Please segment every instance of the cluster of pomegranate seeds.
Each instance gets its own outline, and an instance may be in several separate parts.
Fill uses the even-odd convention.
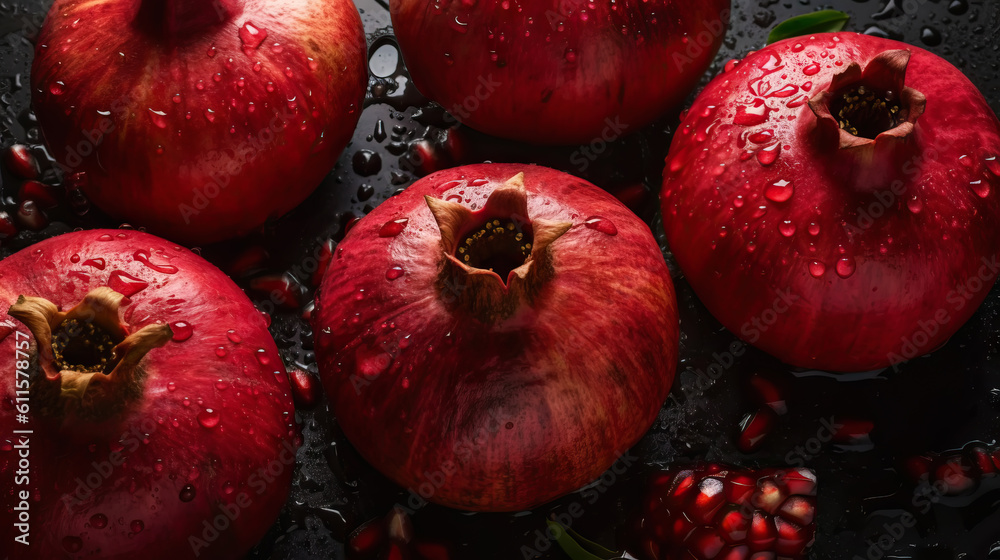
[[[349,537],[346,550],[348,560],[450,560],[453,556],[450,548],[447,544],[422,539],[415,537],[412,522],[405,511],[397,507],[392,510],[384,517],[371,520],[357,528]]]
[[[904,462],[904,471],[914,483],[927,483],[938,489],[942,495],[950,496],[963,494],[977,488],[984,479],[996,477],[1000,472],[1000,446],[987,446],[980,443],[972,443],[961,450],[939,454],[929,454],[912,457]]]
[[[638,524],[638,557],[644,560],[750,560],[803,559],[815,538],[816,477],[812,469],[790,469],[742,470],[719,464],[699,464],[695,466],[662,471],[653,476]]]

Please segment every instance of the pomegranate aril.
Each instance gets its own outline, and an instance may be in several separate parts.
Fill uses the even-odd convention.
[[[16,144],[9,147],[4,155],[4,163],[11,172],[21,178],[26,179],[36,179],[39,173],[37,160],[26,145],[20,144]]]
[[[749,531],[751,520],[747,515],[742,512],[739,507],[734,505],[726,508],[720,516],[718,523],[719,532],[726,541],[732,544],[737,544],[745,541]]]
[[[764,479],[758,482],[758,489],[751,498],[751,503],[756,507],[772,515],[777,512],[787,496],[786,492],[773,480],[769,479]]]
[[[748,560],[750,556],[750,552],[748,547],[744,545],[736,546],[730,548],[724,548],[715,559],[717,560]]]
[[[750,379],[750,383],[755,390],[761,402],[771,408],[777,415],[784,415],[787,411],[787,406],[784,397],[773,382],[758,374],[754,374]]]
[[[775,560],[776,557],[774,553],[770,551],[759,551],[751,554],[748,560]]]
[[[0,211],[0,239],[4,239],[8,237],[11,237],[17,234],[18,230],[8,212]]]
[[[50,187],[37,181],[29,180],[22,185],[18,196],[19,201],[22,202],[29,200],[33,201],[41,207],[46,208],[52,208],[58,206],[59,202],[57,198]]]
[[[815,514],[815,501],[813,498],[804,496],[791,496],[785,502],[779,510],[781,517],[798,525],[803,526],[811,524],[813,522]]]
[[[933,465],[933,461],[930,457],[924,456],[914,456],[905,460],[903,464],[903,471],[913,483],[917,483],[928,478]]]
[[[412,522],[406,512],[397,506],[389,512],[386,517],[386,524],[389,538],[394,542],[404,544],[409,543],[413,538],[414,530]]]
[[[691,505],[687,509],[691,518],[695,523],[704,524],[710,524],[715,515],[724,504],[725,500],[724,484],[719,478],[709,477],[702,480],[700,484],[698,493],[694,494]]]
[[[726,491],[727,501],[734,504],[741,505],[745,503],[753,494],[756,489],[756,480],[748,475],[740,473],[734,473],[729,476],[726,486]]]
[[[694,487],[697,481],[693,471],[682,471],[676,475],[673,488],[670,493],[670,501],[671,505],[681,507],[684,505],[684,497],[688,491]]]
[[[684,514],[679,514],[673,521],[670,527],[669,535],[665,540],[679,543],[686,542],[687,540],[698,527]]]
[[[993,461],[989,451],[981,446],[976,446],[969,449],[968,453],[970,462],[977,467],[982,475],[992,475],[996,474],[997,468]]]
[[[406,560],[410,558],[408,551],[403,544],[391,542],[388,547],[385,555],[384,556],[385,560]]]
[[[289,371],[289,378],[292,389],[292,394],[295,404],[301,408],[311,408],[315,406],[320,398],[320,385],[319,380],[307,372],[297,369]]]
[[[870,434],[874,427],[873,422],[865,420],[853,419],[837,419],[836,422],[840,427],[832,436],[832,441],[845,444],[856,444],[870,442]]]
[[[717,557],[725,544],[722,538],[710,528],[700,528],[687,539],[685,545],[690,553],[699,560],[711,560]]]
[[[451,560],[451,554],[448,547],[444,544],[433,542],[416,542],[411,546],[419,560]]]
[[[740,436],[738,442],[738,448],[745,453],[751,453],[757,450],[774,428],[776,417],[775,411],[768,407],[760,407],[753,415],[749,417],[742,423]]]
[[[34,201],[26,200],[19,205],[15,218],[16,222],[23,228],[34,231],[38,231],[44,229],[48,225],[49,221],[47,217],[39,206]]]
[[[784,472],[782,480],[789,494],[809,496],[815,496],[816,492],[817,478],[815,472],[810,469],[803,468],[789,470]]]
[[[752,520],[749,534],[747,538],[747,543],[752,551],[770,550],[774,544],[777,538],[777,531],[772,517],[761,512],[755,512]]]
[[[813,538],[813,532],[811,529],[802,527],[780,517],[774,519],[777,532],[777,537],[774,548],[776,553],[780,556],[788,556],[799,557],[812,542]]]
[[[944,482],[944,491],[945,495],[956,495],[964,493],[974,487],[976,483],[971,466],[965,462],[961,456],[953,456],[945,459],[944,462],[937,466],[934,471],[934,477],[935,481]]]
[[[361,560],[363,559],[376,558],[386,542],[386,531],[382,519],[378,519],[367,522],[352,533],[348,540],[346,551],[349,558]]]

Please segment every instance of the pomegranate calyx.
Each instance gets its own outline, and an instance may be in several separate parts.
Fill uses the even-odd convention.
[[[141,0],[134,22],[145,30],[159,34],[164,37],[177,38],[193,35],[231,20],[242,11],[242,0],[214,0],[207,2],[203,0]]]
[[[904,85],[906,67],[910,58],[910,51],[900,49],[883,52],[874,57],[863,69],[856,63],[850,64],[845,70],[834,76],[829,87],[813,96],[808,103],[816,119],[816,129],[821,140],[836,145],[840,153],[848,159],[846,167],[855,172],[854,182],[860,191],[880,185],[891,176],[900,158],[904,157],[912,145],[911,141],[918,119],[925,111],[926,97],[920,92]]]
[[[439,227],[443,259],[437,285],[439,295],[446,304],[463,307],[481,321],[490,325],[512,316],[523,300],[530,305],[541,288],[553,272],[550,260],[550,246],[571,227],[571,223],[529,218],[526,192],[523,173],[518,173],[492,192],[481,210],[473,211],[457,203],[426,196],[426,201]]]
[[[148,352],[167,343],[174,335],[167,324],[150,324],[131,333],[118,319],[119,309],[124,296],[108,287],[101,287],[91,291],[69,311],[63,312],[53,303],[43,298],[21,295],[7,313],[26,325],[35,339],[35,353],[41,374],[32,380],[31,393],[39,399],[41,412],[61,415],[73,410],[85,418],[102,419],[122,409],[129,399],[139,396],[145,374],[139,364]]]

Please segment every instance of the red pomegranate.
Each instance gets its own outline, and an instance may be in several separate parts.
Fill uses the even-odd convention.
[[[837,371],[870,371],[927,353],[944,343],[973,313],[997,278],[1000,241],[996,233],[1000,216],[1000,123],[976,88],[950,63],[918,47],[864,35],[837,32],[780,41],[729,65],[694,102],[673,141],[667,161],[661,197],[668,244],[692,286],[713,315],[737,335],[791,365]]]
[[[647,226],[608,193],[575,177],[547,168],[513,164],[478,164],[436,172],[383,203],[354,227],[342,241],[325,276],[314,313],[317,355],[324,384],[344,434],[370,463],[420,499],[468,510],[513,511],[536,506],[580,487],[602,473],[646,431],[658,413],[674,378],[678,346],[678,322],[674,290],[663,257]]]
[[[84,173],[83,191],[99,207],[114,217],[180,241],[202,244],[240,236],[289,211],[311,193],[333,166],[357,125],[367,80],[364,32],[358,11],[350,0],[99,0],[56,0],[38,37],[31,74],[32,100],[47,145],[65,173]]]
[[[0,532],[6,550],[18,559],[87,558],[118,559],[241,558],[272,526],[288,495],[298,440],[285,370],[263,319],[239,288],[206,260],[163,239],[135,231],[96,230],[71,233],[45,240],[0,261],[0,401],[0,424],[7,430],[0,440],[0,471],[6,490],[0,500],[7,521]]]
[[[597,3],[586,0],[550,0],[527,2],[520,0],[436,0],[390,0],[392,23],[409,73],[418,89],[463,123],[485,133],[531,143],[566,144],[613,140],[638,129],[668,111],[677,109],[695,87],[721,45],[729,22],[730,1],[624,0]]]

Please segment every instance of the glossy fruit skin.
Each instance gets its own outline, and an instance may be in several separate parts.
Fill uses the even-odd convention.
[[[323,383],[343,432],[368,462],[420,498],[462,510],[515,511],[539,505],[578,488],[600,475],[650,427],[671,387],[677,363],[678,323],[675,295],[668,270],[647,226],[607,193],[582,180],[548,168],[515,164],[480,164],[445,170],[429,175],[381,205],[354,226],[337,249],[322,284],[315,311],[316,351]],[[523,172],[530,220],[571,221],[572,227],[551,245],[553,274],[531,305],[523,304],[510,318],[490,325],[447,304],[448,288],[436,289],[442,264],[441,233],[425,201],[425,195],[476,208],[509,177]],[[617,235],[609,235],[584,224],[596,214],[616,227]],[[381,237],[391,225],[406,220],[397,236]]]
[[[390,0],[390,14],[404,60],[416,87],[463,123],[488,134],[537,144],[568,144],[610,140],[635,131],[668,111],[676,110],[698,82],[721,45],[729,21],[730,1],[679,2],[674,0],[628,0],[611,3],[588,3],[583,0],[488,0],[477,2],[446,0],[431,3],[420,0]]]
[[[202,244],[241,236],[292,209],[317,187],[351,137],[358,120],[367,80],[366,46],[360,16],[350,0],[290,0],[197,2],[193,0],[103,0],[99,2],[60,0],[53,5],[38,38],[32,70],[32,101],[48,147],[66,173],[86,173],[85,195],[111,216],[183,243]],[[143,15],[157,6],[193,12],[190,16]],[[229,11],[226,21],[199,23],[199,18],[212,17],[217,7]]]
[[[212,265],[194,253],[152,235],[126,230],[92,230],[65,234],[38,243],[0,261],[0,365],[7,374],[0,378],[0,424],[11,429],[30,429],[30,477],[24,484],[14,483],[19,450],[0,446],[0,472],[8,489],[30,491],[30,546],[13,543],[17,533],[10,522],[0,531],[14,557],[26,559],[79,558],[121,559],[240,558],[268,531],[289,493],[299,435],[293,421],[293,407],[284,367],[262,317],[239,288]],[[61,427],[44,414],[36,398],[29,401],[29,424],[15,424],[15,344],[34,339],[25,326],[6,312],[19,295],[33,293],[69,310],[93,287],[112,285],[119,270],[148,284],[121,307],[121,321],[133,329],[157,322],[171,324],[175,339],[149,352],[141,362],[147,373],[141,398],[107,421]],[[14,493],[3,493],[2,508],[6,513],[20,501]],[[204,522],[224,528],[206,539]],[[190,339],[179,341],[184,335],[177,321],[191,325]],[[195,490],[189,501],[180,498],[188,484]],[[142,263],[145,255],[161,272]]]
[[[757,51],[715,78],[694,102],[673,141],[665,166],[661,201],[668,244],[696,293],[716,318],[737,335],[790,365],[834,371],[868,371],[931,352],[946,341],[972,314],[986,296],[997,275],[1000,168],[1000,124],[977,89],[952,65],[923,49],[897,42],[847,32],[789,39]],[[862,68],[878,54],[896,49],[910,51],[904,85],[924,93],[927,109],[917,118],[907,156],[898,162],[876,161],[873,168],[887,174],[882,181],[853,180],[849,175],[858,167],[817,138],[817,119],[807,100],[828,88],[834,76],[856,61]],[[768,197],[768,188],[782,181],[790,182],[792,195],[788,199],[778,190]],[[765,118],[751,116],[755,104]]]

